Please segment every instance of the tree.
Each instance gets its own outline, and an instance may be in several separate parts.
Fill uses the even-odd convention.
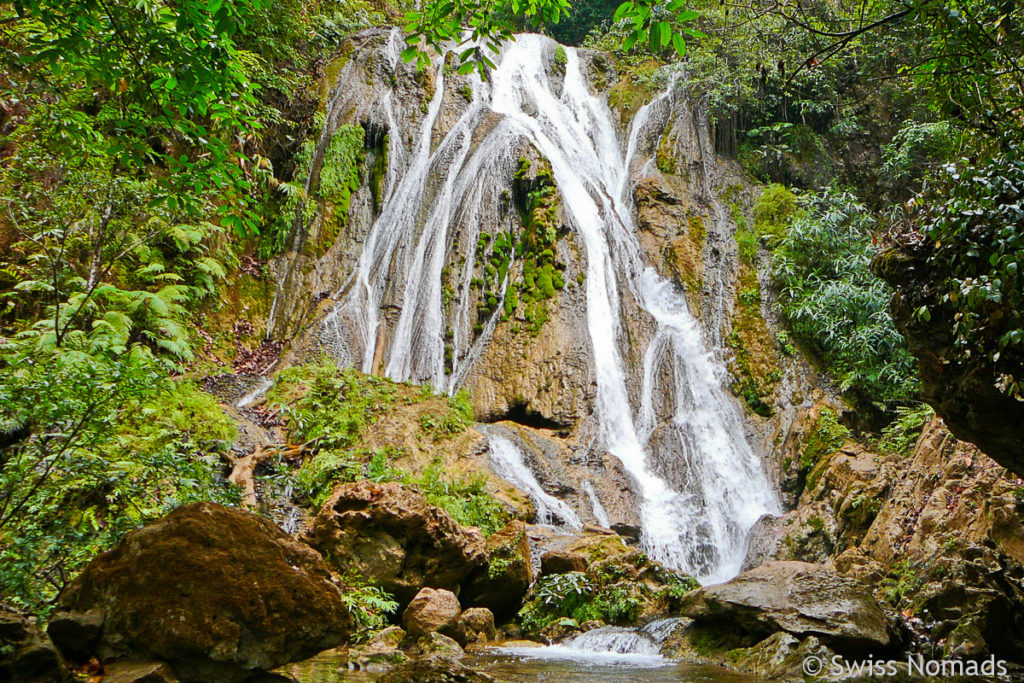
[[[483,76],[495,65],[489,56],[499,53],[501,45],[526,23],[542,26],[556,24],[572,10],[569,0],[446,0],[436,3],[428,3],[424,9],[408,13],[406,27],[408,48],[402,54],[406,62],[415,61],[420,69],[430,64],[429,50],[440,51],[447,45],[459,45],[459,73],[468,74],[475,70]],[[697,12],[684,9],[687,0],[670,0],[663,2],[652,0],[628,0],[617,7],[612,19],[626,26],[623,48],[628,51],[636,45],[648,45],[651,51],[657,53],[671,47],[680,56],[686,53],[686,37],[695,38],[704,35],[689,25],[699,16]]]

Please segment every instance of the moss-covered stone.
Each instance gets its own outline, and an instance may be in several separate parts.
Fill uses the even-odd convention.
[[[260,516],[207,503],[182,506],[161,520],[132,533],[111,550],[96,558],[60,596],[59,606],[64,612],[81,613],[98,609],[106,616],[96,654],[102,658],[132,654],[158,658],[170,662],[184,679],[202,681],[237,681],[251,676],[254,670],[267,670],[340,644],[352,631],[353,623],[340,592],[319,555]]]

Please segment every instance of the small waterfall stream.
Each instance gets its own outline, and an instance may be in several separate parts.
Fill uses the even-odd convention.
[[[637,112],[624,146],[619,140],[611,111],[590,89],[578,51],[567,47],[563,80],[556,87],[548,68],[554,42],[539,35],[522,35],[505,45],[488,82],[472,77],[468,102],[444,137],[436,134],[446,86],[443,70],[437,69],[434,91],[409,153],[402,147],[402,134],[389,135],[391,152],[380,213],[368,232],[353,277],[338,294],[339,302],[324,321],[338,360],[403,381],[427,382],[453,392],[461,383],[490,339],[502,313],[500,305],[477,336],[470,331],[476,315],[470,295],[474,259],[463,259],[449,314],[442,303],[442,270],[459,229],[461,244],[474,245],[516,167],[515,151],[528,143],[549,162],[570,224],[584,248],[586,259],[586,321],[597,386],[594,410],[599,426],[597,447],[618,459],[633,482],[640,504],[643,549],[656,560],[711,583],[736,575],[744,557],[746,535],[757,518],[779,508],[757,456],[747,442],[739,407],[723,388],[724,369],[711,352],[680,291],[643,262],[632,219],[631,176],[646,127],[672,103],[672,87]],[[524,489],[547,518],[578,527],[580,518],[564,504],[546,493],[506,441],[491,436],[492,461],[500,474]],[[627,361],[625,311],[637,311],[653,331],[639,368]],[[673,412],[669,420],[656,418],[658,396],[666,395]],[[592,486],[585,488],[596,516],[607,516]],[[395,132],[399,131],[388,94],[382,105]],[[389,304],[398,317],[387,321],[381,313]],[[450,369],[445,364],[446,343],[452,346]]]

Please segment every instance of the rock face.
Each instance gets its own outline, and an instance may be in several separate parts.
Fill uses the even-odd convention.
[[[461,613],[461,609],[458,599],[452,592],[443,589],[437,590],[429,587],[425,587],[419,591],[406,608],[402,617],[403,625],[409,635],[415,637],[423,636],[438,631],[451,631],[458,620]]]
[[[487,563],[476,571],[466,589],[465,603],[487,608],[501,618],[512,617],[520,607],[523,596],[533,581],[530,546],[526,526],[523,522],[517,520],[510,523],[487,539]]]
[[[893,648],[898,642],[886,616],[868,589],[824,566],[798,562],[772,562],[747,572],[724,584],[704,587],[683,598],[681,613],[694,619],[694,626],[729,630],[746,634],[755,642],[781,630],[800,637],[814,636],[838,651],[845,653],[879,652]]]
[[[7,683],[62,683],[67,680],[67,674],[61,654],[43,631],[37,625],[34,618],[28,617],[0,608],[0,681]]]
[[[907,340],[910,350],[918,359],[918,375],[921,380],[921,396],[943,419],[956,437],[976,444],[992,459],[1019,475],[1024,476],[1024,451],[1020,445],[1021,425],[1024,421],[1024,403],[996,388],[996,372],[985,354],[977,353],[966,359],[955,346],[953,331],[956,322],[944,308],[936,304],[942,294],[935,294],[936,283],[942,282],[947,275],[931,273],[927,262],[933,248],[927,240],[907,239],[908,247],[894,247],[880,254],[872,264],[876,272],[894,288],[890,309],[897,327]],[[922,306],[927,306],[931,314],[928,320],[921,319],[915,312]]]
[[[94,649],[101,658],[136,655],[168,661],[184,681],[234,682],[339,644],[352,632],[352,622],[341,595],[321,557],[262,517],[208,503],[183,506],[160,520],[128,535],[113,549],[97,557],[60,596],[59,608],[70,615],[99,611],[104,615],[102,635]]]
[[[587,557],[582,552],[565,549],[547,551],[541,558],[541,575],[562,574],[570,572],[581,572],[586,570],[588,562]]]
[[[355,570],[370,582],[393,594],[402,606],[408,605],[421,587],[428,586],[458,591],[461,584],[486,560],[486,543],[480,532],[462,527],[445,511],[429,504],[421,494],[397,483],[378,484],[364,481],[339,486],[323,506],[304,537],[305,541],[322,554],[328,564],[341,572]]]

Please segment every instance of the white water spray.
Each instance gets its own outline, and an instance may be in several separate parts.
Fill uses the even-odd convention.
[[[467,231],[462,243],[474,245],[500,194],[506,190],[515,162],[510,155],[525,142],[537,149],[549,162],[570,224],[586,251],[586,315],[597,385],[595,412],[599,425],[598,447],[618,458],[633,481],[641,506],[642,546],[654,559],[711,583],[737,574],[743,559],[747,532],[761,515],[779,509],[756,455],[747,443],[737,404],[723,391],[723,370],[708,350],[680,292],[643,262],[631,219],[630,178],[639,140],[654,108],[671,102],[671,90],[637,112],[624,150],[619,142],[610,109],[588,89],[578,52],[567,48],[564,78],[558,95],[544,58],[555,49],[549,38],[527,34],[506,45],[488,83],[473,79],[470,103],[439,143],[433,134],[444,95],[442,70],[409,161],[389,168],[382,210],[368,234],[353,279],[324,324],[334,337],[339,358],[371,372],[376,364],[395,380],[427,381],[452,391],[469,372],[499,322],[500,306],[477,336],[471,333],[473,258],[466,258],[459,274],[451,313],[446,314],[442,299],[442,269],[457,230]],[[642,369],[626,364],[623,316],[628,309],[645,316],[655,331],[643,355]],[[390,336],[382,334],[381,309],[389,295],[399,311]],[[655,396],[668,394],[674,411],[668,423],[656,421]],[[523,476],[514,459],[496,455],[512,479]],[[451,346],[451,368],[444,364],[446,338]],[[630,396],[629,386],[640,386],[639,396]],[[538,497],[558,517],[557,506]],[[668,480],[665,468],[681,474]]]

